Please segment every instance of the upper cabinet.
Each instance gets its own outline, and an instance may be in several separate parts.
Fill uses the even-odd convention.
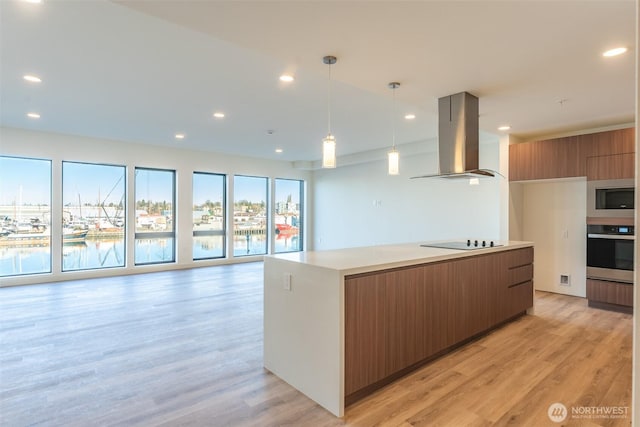
[[[587,176],[588,180],[626,178],[634,178],[635,128],[629,128],[610,131],[509,145],[509,181],[518,181]]]
[[[635,158],[635,153],[626,153],[621,154],[587,157],[587,164],[586,175],[588,181],[595,180],[623,179],[634,178]]]

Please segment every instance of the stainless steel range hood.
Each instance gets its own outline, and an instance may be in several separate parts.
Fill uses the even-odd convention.
[[[412,179],[437,177],[454,179],[458,178],[463,179],[486,177],[494,177],[498,172],[488,169],[479,169],[479,99],[466,91],[452,95],[439,98],[439,173],[412,177]]]

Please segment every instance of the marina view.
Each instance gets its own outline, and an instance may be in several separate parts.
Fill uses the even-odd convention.
[[[192,260],[199,260],[267,254],[270,235],[275,236],[271,253],[301,251],[300,214],[300,197],[302,193],[302,181],[275,179],[275,206],[272,223],[267,204],[267,178],[234,176],[233,224],[229,228],[226,223],[225,189],[227,176],[218,174],[193,173],[192,236],[178,237],[175,228],[175,177],[173,171],[136,168],[133,235],[132,248],[127,246],[128,235],[125,167],[68,162],[63,162],[62,222],[61,239],[52,239],[62,245],[61,271],[69,271],[124,267],[127,262],[127,250],[133,250],[135,265],[176,262],[176,244],[179,237],[192,240]],[[50,161],[0,157],[0,257],[0,277],[51,272],[51,218]],[[4,178],[11,168],[15,172],[10,181]],[[232,235],[228,250],[226,239],[228,232]],[[25,179],[16,179],[22,173]]]

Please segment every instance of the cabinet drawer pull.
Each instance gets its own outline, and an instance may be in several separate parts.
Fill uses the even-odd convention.
[[[508,288],[511,288],[523,285],[530,283],[531,283],[531,280],[526,280],[521,282],[509,285]]]

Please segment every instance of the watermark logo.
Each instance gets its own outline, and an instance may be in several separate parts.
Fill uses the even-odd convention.
[[[567,418],[568,412],[567,408],[561,403],[556,402],[550,405],[547,412],[549,419],[554,422],[559,423],[563,422]]]
[[[626,406],[572,406],[570,411],[561,403],[557,402],[550,405],[548,409],[547,414],[550,420],[557,423],[561,423],[570,417],[572,419],[617,419],[628,418],[629,414],[629,408]]]

